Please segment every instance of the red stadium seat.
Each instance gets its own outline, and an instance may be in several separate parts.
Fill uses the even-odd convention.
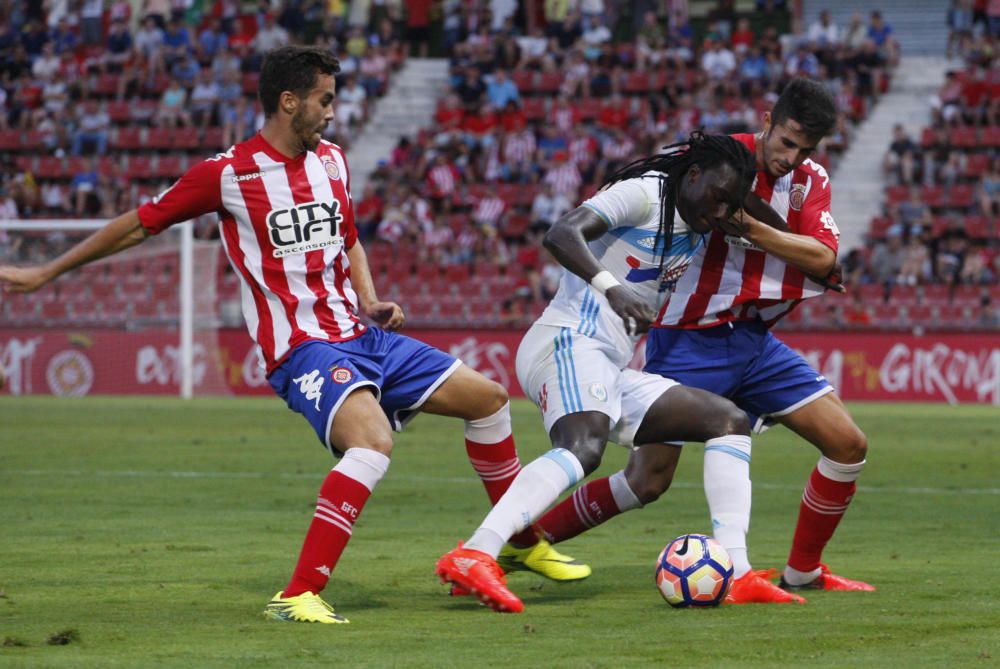
[[[948,206],[957,209],[968,209],[973,206],[975,199],[975,195],[973,187],[968,184],[957,184],[951,187],[948,196]]]
[[[123,100],[121,101],[112,101],[108,103],[107,110],[109,117],[113,123],[122,124],[130,122],[132,114],[132,103]]]
[[[157,150],[168,150],[173,148],[173,131],[169,128],[154,128],[147,129],[145,148]]]
[[[57,179],[61,179],[67,176],[63,159],[52,156],[41,156],[38,161],[38,165],[36,171],[36,176],[41,179],[50,180]]]
[[[939,208],[943,206],[944,202],[944,192],[942,186],[934,184],[921,187],[921,200],[931,208]]]
[[[855,291],[859,292],[864,303],[870,305],[878,304],[884,302],[885,292],[885,287],[879,284],[864,284],[860,286],[850,288],[851,293]]]
[[[469,266],[464,263],[448,265],[445,269],[445,279],[451,284],[456,286],[469,281],[470,273]]]
[[[152,169],[152,176],[159,178],[177,179],[182,175],[183,171],[181,160],[179,156],[173,155],[167,155],[158,157],[156,166]]]
[[[966,178],[977,179],[983,175],[989,168],[990,156],[984,153],[972,153],[967,155],[966,160],[966,164],[964,170],[964,175]]]
[[[922,302],[931,305],[936,305],[947,304],[950,300],[950,287],[943,284],[930,284],[921,287],[920,292]]]
[[[969,237],[977,239],[991,239],[993,236],[993,226],[991,220],[984,216],[972,215],[964,218],[964,228]]]
[[[589,121],[595,119],[601,111],[601,100],[594,98],[584,98],[574,102],[574,104],[579,113],[582,120]]]
[[[510,73],[510,78],[521,93],[533,92],[536,72],[528,70],[516,70]]]
[[[907,286],[897,285],[892,287],[889,301],[895,304],[909,306],[917,303],[917,290],[915,286]]]
[[[245,95],[254,95],[257,93],[259,80],[259,73],[249,72],[243,75],[242,82],[242,88]]]
[[[0,131],[0,151],[11,152],[21,150],[22,135],[22,131],[18,129],[5,129]]]
[[[934,128],[926,127],[922,129],[921,140],[921,144],[923,148],[930,148],[936,144],[936,134]]]
[[[949,137],[949,141],[952,146],[960,148],[976,148],[979,143],[978,132],[976,127],[968,126],[961,126],[950,129]]]
[[[118,90],[119,78],[117,74],[103,74],[98,76],[92,91],[96,95],[100,97],[110,97],[116,95]]]
[[[562,84],[563,74],[557,70],[552,72],[545,72],[541,73],[536,82],[534,90],[539,93],[546,94],[554,94],[558,92]]]
[[[475,278],[480,281],[488,281],[500,275],[500,266],[493,263],[481,263],[474,265]]]
[[[146,180],[154,178],[153,166],[150,155],[136,155],[130,157],[128,164],[127,176],[131,179]]]
[[[882,239],[886,236],[886,232],[893,223],[892,217],[877,217],[872,219],[869,231],[869,236],[874,239]]]
[[[118,129],[115,133],[111,143],[112,148],[123,151],[128,151],[137,150],[143,148],[143,143],[141,133],[141,128],[135,127],[123,127]]]
[[[624,81],[622,87],[623,92],[628,95],[635,94],[644,94],[651,90],[653,86],[652,77],[648,71],[643,70],[641,71],[632,71],[627,73],[624,77]]]
[[[223,149],[229,147],[223,147],[223,131],[221,127],[207,127],[202,143],[204,148],[212,150]]]
[[[982,145],[992,148],[1000,148],[1000,126],[990,126],[983,129]]]
[[[525,117],[529,122],[542,120],[546,117],[545,99],[540,97],[526,97],[522,99],[522,104]]]
[[[515,214],[508,216],[502,230],[502,235],[508,239],[515,239],[523,237],[526,233],[532,221],[528,215],[520,214]]]
[[[174,130],[172,148],[180,150],[193,150],[202,147],[198,129],[193,127],[187,128],[178,128]]]
[[[909,188],[905,185],[895,185],[886,189],[887,204],[891,205],[894,204],[898,204],[906,200],[908,197]]]

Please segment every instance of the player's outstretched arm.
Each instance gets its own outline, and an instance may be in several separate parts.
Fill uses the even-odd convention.
[[[0,282],[8,291],[25,293],[34,291],[66,272],[92,261],[115,253],[140,243],[146,238],[147,234],[140,222],[136,210],[131,210],[113,220],[56,258],[43,264],[25,267],[0,266]]]
[[[609,225],[590,208],[581,206],[569,212],[559,219],[546,234],[543,244],[561,265],[603,292],[612,308],[624,321],[630,334],[639,334],[648,330],[655,316],[651,309],[629,288],[620,284],[612,277],[610,286],[602,281],[602,277],[611,277],[609,273],[590,251],[587,242],[597,239],[607,233]],[[594,278],[599,277],[595,285]]]
[[[351,267],[351,284],[358,296],[362,312],[383,328],[392,331],[400,329],[405,321],[405,316],[401,307],[396,302],[380,301],[377,296],[367,260],[367,256],[360,241],[358,241],[346,251]]]

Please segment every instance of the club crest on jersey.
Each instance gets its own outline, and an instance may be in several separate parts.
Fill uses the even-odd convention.
[[[606,387],[600,383],[594,383],[590,385],[588,390],[592,397],[602,402],[606,402],[608,397]]]
[[[791,186],[789,197],[789,207],[796,211],[800,211],[805,201],[807,190],[805,184],[798,183]]]
[[[279,258],[294,254],[322,249],[330,246],[343,245],[344,240],[340,228],[344,216],[340,212],[340,203],[335,199],[328,202],[310,202],[297,205],[293,207],[272,210],[266,218],[270,239],[274,247],[273,256]]]
[[[339,384],[345,384],[351,381],[353,377],[353,372],[349,369],[334,365],[329,370],[333,382]]]
[[[333,159],[325,156],[322,160],[326,172],[329,178],[333,180],[336,180],[340,178],[339,168],[333,160]]]

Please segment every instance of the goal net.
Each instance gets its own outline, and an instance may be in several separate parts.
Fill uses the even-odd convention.
[[[0,293],[0,361],[7,375],[7,393],[22,394],[86,395],[91,394],[138,394],[225,395],[266,385],[241,319],[238,282],[224,258],[218,240],[194,240],[191,222],[179,225],[132,248],[73,270],[33,294]],[[102,226],[104,221],[80,220],[0,220],[0,264],[26,264],[51,259]]]

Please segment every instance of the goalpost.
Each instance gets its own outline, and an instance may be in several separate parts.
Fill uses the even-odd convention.
[[[37,292],[26,295],[0,293],[0,330],[23,334],[18,341],[37,342],[33,334],[56,330],[80,330],[95,329],[135,333],[154,332],[159,339],[176,339],[176,367],[165,373],[152,372],[159,379],[177,380],[179,396],[190,399],[198,391],[211,394],[225,393],[224,384],[212,379],[214,365],[210,362],[195,368],[196,343],[211,362],[212,334],[219,326],[218,303],[215,292],[219,256],[218,241],[195,241],[193,221],[187,221],[140,245],[74,270]],[[59,219],[0,220],[0,233],[6,233],[7,262],[21,264],[46,260],[107,223],[102,220]],[[57,388],[62,373],[71,379],[65,394],[76,394],[72,383],[94,373],[80,357],[56,370]],[[27,356],[2,348],[4,340],[0,340],[0,361],[8,368],[16,366]],[[169,285],[158,286],[158,292],[149,289],[165,282],[172,275],[177,286],[176,303],[159,298],[171,291]],[[27,386],[14,391],[33,392],[32,380],[19,367],[14,381]],[[130,395],[126,385],[109,391]],[[89,314],[87,300],[77,300],[82,294],[91,297]],[[175,353],[167,348],[166,357],[172,359]],[[151,271],[143,277],[139,272],[148,267]],[[196,299],[196,284],[202,300]],[[33,347],[20,347],[32,353]]]

